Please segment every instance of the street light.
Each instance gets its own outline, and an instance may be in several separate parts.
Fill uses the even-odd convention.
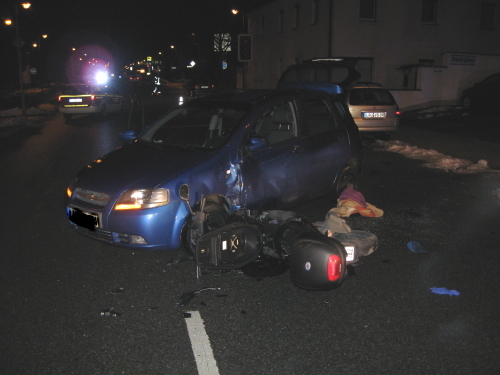
[[[17,50],[18,62],[19,84],[21,99],[22,115],[23,123],[26,118],[26,107],[24,91],[23,78],[22,56],[21,52],[21,48],[24,44],[24,41],[20,37],[19,18],[19,14],[18,10],[19,6],[16,2],[15,9],[15,19],[14,23],[16,34],[16,38],[13,43]],[[28,9],[32,5],[29,3],[23,3],[19,5],[21,5],[24,9]],[[4,22],[8,25],[12,25],[12,20],[7,20]]]

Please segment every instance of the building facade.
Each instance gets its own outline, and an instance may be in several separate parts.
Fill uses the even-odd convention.
[[[403,108],[456,101],[464,88],[495,72],[500,71],[500,0],[276,0],[248,14],[249,33],[253,36],[253,59],[248,64],[246,77],[249,88],[273,88],[284,70],[290,65],[302,60],[317,57],[344,57],[355,58],[363,81],[377,82],[392,90]]]

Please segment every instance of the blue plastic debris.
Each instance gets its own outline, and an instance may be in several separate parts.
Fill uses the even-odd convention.
[[[447,288],[443,288],[433,287],[429,289],[434,293],[439,294],[447,294],[451,296],[455,295],[457,296],[461,294],[458,291],[454,290],[448,290]]]
[[[409,242],[408,242],[407,246],[409,250],[415,253],[426,253],[429,252],[425,249],[423,247],[419,242],[415,241],[411,241]]]

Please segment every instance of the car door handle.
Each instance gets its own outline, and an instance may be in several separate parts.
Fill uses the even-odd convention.
[[[294,146],[292,150],[293,154],[300,154],[304,152],[304,148],[300,146]]]

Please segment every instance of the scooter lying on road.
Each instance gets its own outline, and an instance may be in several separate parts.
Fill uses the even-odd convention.
[[[194,258],[197,268],[197,276],[201,277],[201,269],[229,270],[240,269],[246,274],[253,275],[259,272],[279,274],[289,269],[293,284],[300,288],[310,290],[331,290],[339,287],[348,275],[347,265],[358,260],[358,257],[370,254],[379,246],[377,237],[369,232],[353,231],[349,233],[335,233],[330,237],[322,233],[316,226],[303,216],[291,211],[274,210],[262,212],[254,212],[246,210],[233,210],[227,197],[217,194],[212,194],[202,197],[200,203],[193,208],[189,205],[189,189],[187,185],[183,185],[178,193],[188,206],[192,217],[185,230],[185,248]]]

